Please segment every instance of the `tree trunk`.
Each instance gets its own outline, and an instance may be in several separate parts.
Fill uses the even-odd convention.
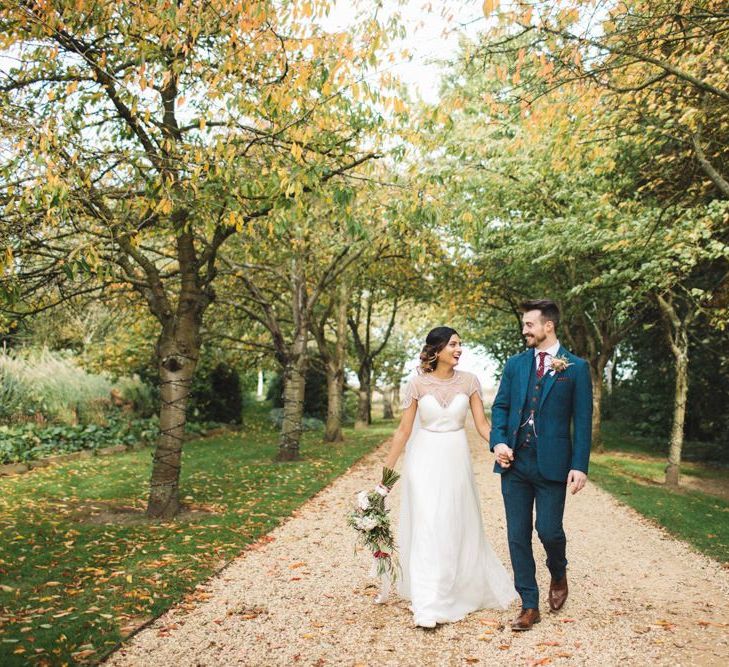
[[[680,469],[684,439],[684,430],[688,389],[688,336],[682,330],[679,343],[674,349],[676,378],[675,379],[675,388],[673,418],[669,449],[668,464],[666,468],[665,483],[673,487],[678,487],[680,480]]]
[[[347,340],[347,316],[349,305],[349,294],[347,286],[344,282],[339,286],[336,316],[336,339],[332,355],[327,361],[327,379],[328,401],[327,418],[324,438],[325,442],[340,442],[344,440],[342,430],[344,376]]]
[[[305,375],[307,363],[307,328],[303,327],[301,333],[296,337],[291,354],[288,359],[284,369],[283,423],[280,435],[278,461],[289,461],[298,460],[301,436],[303,429],[303,415],[305,384]]]
[[[371,423],[371,378],[372,370],[371,365],[367,359],[360,366],[358,373],[358,377],[360,385],[358,392],[358,400],[357,413],[355,423],[355,429],[366,429]]]
[[[593,405],[592,416],[592,446],[598,452],[604,452],[604,444],[601,431],[602,414],[601,410],[602,406],[601,403],[603,388],[605,366],[609,357],[604,354],[600,354],[596,359],[591,359],[589,364],[590,370],[592,389],[592,401]]]
[[[689,328],[698,311],[694,307],[690,307],[682,319],[674,303],[673,297],[670,293],[666,296],[658,295],[657,301],[662,313],[666,329],[667,337],[675,362],[675,384],[673,418],[669,448],[668,462],[665,475],[665,484],[672,487],[678,487],[680,482],[680,469],[684,439],[684,433],[688,387],[688,370]]]
[[[613,355],[606,365],[606,389],[608,397],[612,396],[615,382],[616,362],[615,358]]]
[[[394,393],[392,387],[387,387],[382,390],[383,402],[383,419],[394,419],[393,404],[392,397]]]
[[[603,384],[601,374],[596,378],[592,378],[592,387],[593,391],[592,400],[593,404],[592,419],[592,444],[596,451],[600,452],[604,452],[604,444],[601,432],[601,403]]]
[[[264,396],[263,390],[264,388],[264,379],[263,372],[260,368],[258,371],[257,384],[257,389],[256,394],[257,400],[263,400]]]
[[[327,392],[328,396],[327,417],[324,438],[325,442],[341,442],[344,440],[342,430],[343,388],[344,382],[344,369],[338,365],[334,360],[327,364]]]
[[[158,518],[172,518],[179,510],[179,482],[182,451],[188,401],[190,388],[199,356],[200,346],[199,321],[190,316],[164,325],[157,347],[160,379],[160,435],[154,452],[147,511],[148,516]]]

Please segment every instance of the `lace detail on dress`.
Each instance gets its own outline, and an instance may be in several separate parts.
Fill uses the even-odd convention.
[[[419,400],[424,396],[428,394],[432,395],[442,407],[446,408],[457,394],[464,394],[469,398],[476,391],[482,396],[481,384],[474,374],[464,371],[454,370],[454,377],[445,380],[435,377],[431,374],[420,373],[411,379],[406,386],[402,397],[401,406],[403,410],[408,408],[414,400]]]

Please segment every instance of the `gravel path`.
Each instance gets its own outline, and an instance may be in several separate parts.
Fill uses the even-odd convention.
[[[590,483],[578,496],[568,498],[565,521],[568,538],[570,597],[560,614],[548,614],[543,601],[543,621],[529,632],[514,635],[507,627],[518,607],[504,612],[483,610],[460,622],[428,630],[414,628],[406,603],[393,596],[386,605],[374,605],[376,590],[368,576],[369,562],[363,551],[353,556],[353,537],[344,517],[357,491],[371,487],[387,451],[385,444],[310,501],[288,521],[196,591],[191,600],[175,607],[117,651],[105,664],[114,666],[341,665],[568,665],[729,665],[729,571],[672,538]],[[470,438],[487,534],[499,555],[508,564],[503,506],[497,476],[490,472],[492,457],[471,431]],[[535,536],[542,601],[550,580]],[[396,517],[399,499],[396,491],[391,495]]]

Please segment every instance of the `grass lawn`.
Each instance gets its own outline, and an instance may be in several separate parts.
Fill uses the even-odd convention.
[[[590,466],[590,479],[628,505],[660,525],[673,535],[688,542],[701,552],[723,563],[729,562],[729,502],[724,495],[711,492],[715,489],[729,489],[729,471],[726,467],[689,462],[682,464],[681,471],[686,480],[684,488],[675,491],[663,486],[666,458],[660,454],[660,445],[650,439],[623,434],[612,424],[605,431],[606,452],[592,454]]]
[[[151,449],[66,463],[0,481],[0,664],[4,666],[71,664],[96,660],[139,624],[160,613],[182,598],[195,596],[194,587],[251,542],[258,540],[390,434],[395,424],[381,421],[366,431],[347,430],[343,445],[323,444],[320,431],[305,434],[300,463],[273,463],[278,437],[262,413],[250,418],[243,432],[187,442],[184,447],[181,492],[192,510],[182,519],[164,523],[150,523],[139,516],[145,504],[151,459]],[[112,507],[128,506],[127,514],[104,523]]]
[[[602,422],[601,428],[606,449],[612,451],[621,451],[626,453],[645,454],[665,459],[668,449],[668,434],[664,437],[651,436],[636,434],[628,424],[613,420],[607,420]],[[723,443],[719,442],[712,443],[687,440],[684,444],[682,455],[684,462],[700,461],[711,462],[724,469],[724,473],[729,472],[729,451]]]

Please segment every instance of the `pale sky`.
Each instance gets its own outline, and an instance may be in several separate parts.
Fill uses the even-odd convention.
[[[393,64],[383,64],[378,71],[386,70],[394,74],[407,84],[414,98],[419,96],[428,103],[437,102],[440,77],[440,69],[436,61],[451,58],[457,51],[459,34],[463,33],[472,37],[485,28],[486,22],[480,0],[405,0],[401,3],[395,0],[385,0],[383,11],[391,13],[400,11],[407,34],[405,38],[396,42],[397,52],[406,49],[412,54],[410,59],[398,57]],[[326,29],[343,30],[351,23],[354,11],[352,0],[336,0],[329,17],[322,23]]]

